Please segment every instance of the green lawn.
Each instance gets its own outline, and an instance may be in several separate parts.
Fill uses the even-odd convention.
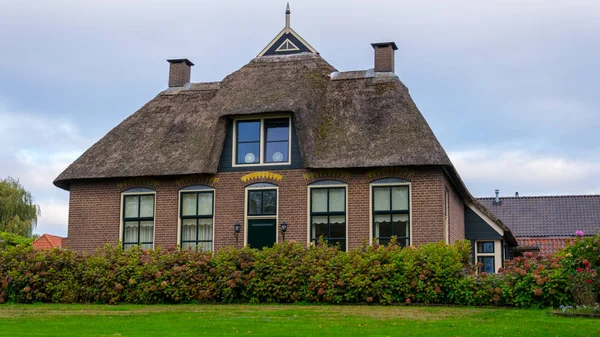
[[[245,335],[270,336],[429,336],[597,336],[600,332],[600,320],[581,318],[568,318],[551,316],[548,310],[494,309],[488,308],[395,306],[391,307],[374,306],[242,305],[158,305],[148,306],[126,305],[111,306],[101,305],[51,305],[45,304],[23,305],[2,304],[0,308],[0,336],[178,336],[240,336]]]

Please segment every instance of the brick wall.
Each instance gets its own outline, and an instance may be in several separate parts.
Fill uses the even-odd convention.
[[[160,179],[155,186],[145,186],[141,184],[119,188],[119,181],[113,180],[99,182],[75,183],[71,184],[68,238],[69,247],[77,251],[91,251],[103,247],[104,243],[116,244],[119,239],[121,208],[121,193],[123,189],[138,187],[150,187],[156,189],[155,240],[155,246],[170,247],[177,245],[179,190],[181,183],[174,179]],[[243,247],[245,234],[244,223],[244,209],[245,187],[253,183],[270,182],[279,186],[278,201],[279,205],[278,224],[285,221],[289,224],[285,239],[304,243],[308,240],[307,182],[304,177],[308,170],[279,170],[274,172],[282,176],[282,180],[257,179],[243,183],[240,178],[249,172],[229,172],[216,174],[218,181],[215,185],[214,249],[219,249],[228,246]],[[444,240],[444,221],[443,208],[445,180],[441,169],[433,167],[414,170],[408,178],[411,182],[412,228],[412,243],[416,245]],[[348,187],[348,202],[347,217],[348,235],[347,240],[349,249],[355,248],[370,240],[370,215],[369,182],[382,177],[368,177],[365,170],[355,170],[343,178]],[[460,198],[454,194],[455,201],[451,204],[451,240],[464,239],[464,223]],[[243,226],[237,243],[233,234],[233,225],[237,221]],[[281,232],[277,240],[282,241]]]
[[[444,188],[448,189],[450,197],[449,206],[449,243],[452,243],[458,240],[464,240],[465,238],[464,203],[462,197],[458,193],[455,187],[450,182],[446,175],[444,173],[443,178],[444,184]]]

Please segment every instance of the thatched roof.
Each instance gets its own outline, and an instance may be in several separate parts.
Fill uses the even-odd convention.
[[[372,70],[339,72],[317,54],[305,53],[285,56],[265,56],[256,58],[218,83],[190,83],[183,87],[166,89],[112,130],[67,168],[53,183],[57,186],[67,190],[72,180],[111,178],[123,178],[216,173],[226,134],[227,118],[243,115],[276,112],[291,112],[294,120],[304,168],[345,168],[434,165],[445,167],[448,174],[463,196],[500,224],[511,237],[509,229],[471,196],[431,129],[411,98],[406,86],[393,73],[376,73]]]
[[[339,168],[426,165],[451,165],[450,161],[425,120],[410,97],[407,89],[395,75],[368,71],[339,73],[318,55],[306,54],[259,57],[217,83],[193,83],[181,88],[171,88],[162,92],[112,130],[66,169],[53,183],[68,190],[70,181],[84,179],[216,173],[226,131],[227,118],[231,116],[273,112],[292,112],[305,168]]]

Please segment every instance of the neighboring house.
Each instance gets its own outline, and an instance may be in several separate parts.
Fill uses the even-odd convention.
[[[121,241],[126,248],[139,244],[145,249],[161,246],[216,250],[227,246],[264,248],[284,239],[308,243],[320,238],[345,250],[359,247],[374,240],[384,244],[394,235],[402,246],[444,241],[449,243],[467,238],[476,241],[477,259],[485,264],[484,271],[496,271],[508,253],[507,247],[517,245],[511,231],[475,200],[466,188],[444,150],[409,95],[407,88],[394,73],[394,52],[397,48],[394,42],[374,43],[374,69],[339,72],[319,55],[316,50],[290,27],[288,8],[285,28],[249,63],[218,82],[190,83],[191,62],[186,59],[170,60],[169,87],[112,130],[66,169],[53,183],[60,188],[70,191],[69,246],[76,251],[88,251]],[[465,211],[474,213],[472,225],[465,227]]]
[[[65,248],[66,238],[62,237],[48,234],[44,234],[32,242],[32,245],[35,250],[50,250],[56,248]]]
[[[521,250],[537,250],[541,253],[552,253],[565,246],[566,242],[574,239],[576,231],[581,230],[587,235],[593,235],[600,234],[600,195],[566,195],[562,196],[526,196],[479,198],[477,199],[506,224],[510,227],[519,244]]]

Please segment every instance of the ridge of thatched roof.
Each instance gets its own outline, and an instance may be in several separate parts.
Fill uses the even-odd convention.
[[[452,164],[424,118],[412,100],[405,85],[392,73],[373,74],[372,70],[353,72],[339,72],[318,55],[309,53],[295,55],[258,57],[219,82],[205,83],[191,83],[179,88],[170,88],[162,92],[117,126],[69,166],[53,183],[67,190],[71,180],[216,173],[226,133],[227,118],[243,115],[276,112],[292,112],[305,168],[339,168],[431,165],[452,166]]]

